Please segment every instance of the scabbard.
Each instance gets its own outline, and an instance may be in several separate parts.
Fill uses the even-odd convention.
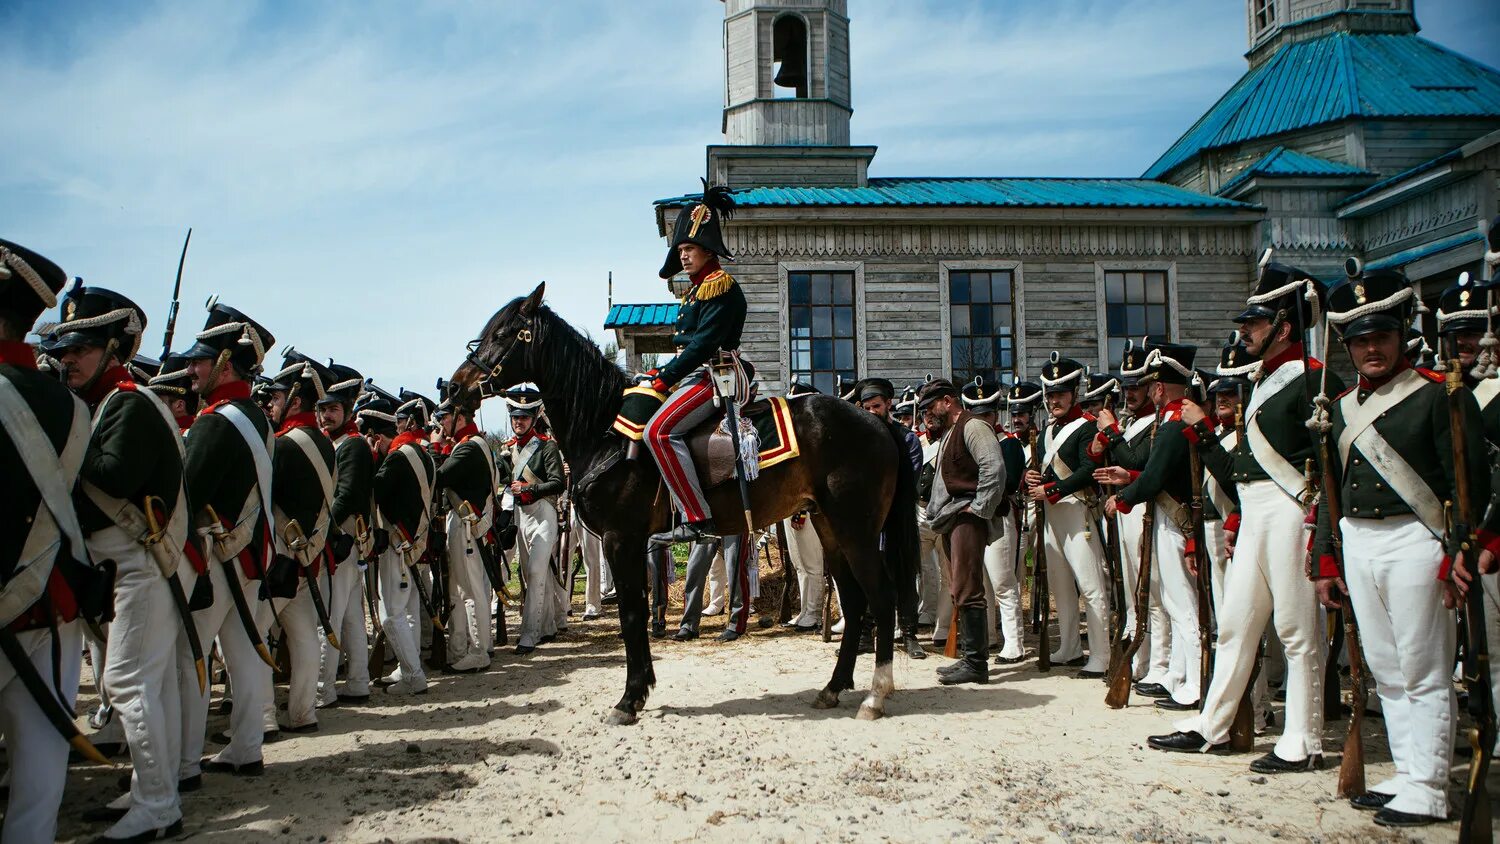
[[[274,670],[276,666],[273,659],[258,630],[252,612],[246,602],[233,559],[218,562],[227,581],[227,588],[242,626],[249,640],[263,661]]]
[[[174,572],[166,577],[173,602],[187,638],[189,648],[195,664],[200,694],[207,689],[207,672],[203,650],[181,580],[177,573]]]
[[[106,765],[111,764],[78,729],[72,715],[48,686],[25,651],[15,633],[8,628],[0,627],[0,651],[11,663],[18,679],[52,726],[74,748],[91,761]]]
[[[438,608],[433,604],[426,587],[416,566],[413,565],[409,567],[411,571],[411,579],[419,594],[419,598],[426,609],[433,625],[436,630],[446,632],[444,625],[439,617]]]
[[[328,642],[336,650],[340,649],[339,642],[331,624],[331,620],[316,577],[308,566],[298,564],[308,585],[308,590],[320,622],[323,627]]]

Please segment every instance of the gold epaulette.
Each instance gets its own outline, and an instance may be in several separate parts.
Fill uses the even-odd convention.
[[[704,279],[695,289],[695,298],[698,302],[714,298],[727,292],[735,283],[733,277],[723,270],[719,270]]]

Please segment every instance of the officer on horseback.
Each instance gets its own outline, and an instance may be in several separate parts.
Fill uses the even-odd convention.
[[[659,369],[648,372],[653,390],[670,395],[647,423],[644,439],[684,520],[672,530],[652,536],[651,547],[698,540],[717,532],[688,449],[687,433],[716,413],[715,388],[708,365],[720,354],[733,354],[738,348],[747,310],[746,296],[731,276],[720,267],[720,259],[733,257],[723,243],[722,224],[733,215],[734,201],[727,188],[706,186],[702,201],[677,216],[668,256],[659,274],[664,280],[686,271],[692,284],[682,299],[673,342],[679,353]]]

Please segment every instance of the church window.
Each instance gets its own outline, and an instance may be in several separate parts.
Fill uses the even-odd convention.
[[[1253,10],[1255,27],[1257,33],[1265,31],[1276,24],[1276,0],[1254,0]]]
[[[955,383],[961,384],[981,375],[986,384],[1010,384],[1013,380],[1015,341],[1015,320],[1012,271],[953,270],[948,275],[951,369]]]
[[[813,386],[826,394],[833,394],[838,377],[850,382],[856,378],[857,364],[855,305],[855,274],[851,272],[812,272],[788,272],[788,281],[790,373],[793,379]]]
[[[789,14],[777,18],[773,25],[773,91],[776,98],[809,98],[808,47],[809,41],[806,23],[800,16]]]
[[[1109,371],[1118,371],[1122,360],[1125,341],[1132,338],[1138,344],[1143,337],[1168,338],[1170,327],[1167,272],[1159,270],[1133,271],[1107,271],[1104,275],[1108,360]]]

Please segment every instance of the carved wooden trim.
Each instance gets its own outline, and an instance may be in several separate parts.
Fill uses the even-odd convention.
[[[1218,256],[1251,255],[1256,249],[1249,225],[1198,226],[1166,225],[958,225],[896,224],[887,225],[789,224],[758,225],[736,223],[726,227],[727,246],[740,258],[805,256],[809,259],[891,256],[976,257],[1067,255],[1096,256]]]

